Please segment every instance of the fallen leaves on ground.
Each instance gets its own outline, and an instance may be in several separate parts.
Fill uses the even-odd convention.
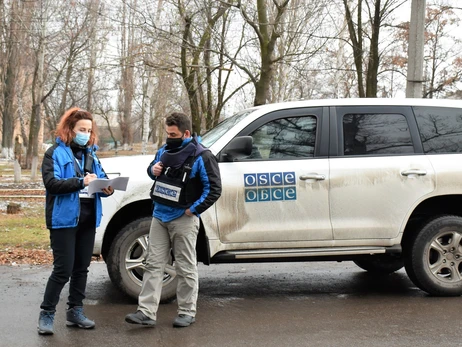
[[[53,264],[53,256],[51,250],[37,249],[27,249],[20,247],[11,247],[0,251],[0,265],[14,265],[23,264],[38,265]]]
[[[21,264],[38,265],[48,265],[53,263],[53,255],[51,250],[39,249],[27,249],[20,247],[10,247],[0,251],[0,265],[8,265],[13,266]],[[91,261],[96,262],[101,261],[102,258],[93,256]]]

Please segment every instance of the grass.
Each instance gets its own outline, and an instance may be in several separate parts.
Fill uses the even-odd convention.
[[[45,224],[43,200],[36,202],[19,202],[21,205],[21,212],[18,214],[7,214],[4,210],[0,211],[0,250],[4,250],[11,247],[21,247],[29,249],[49,249],[49,232]]]
[[[44,208],[44,199],[25,200],[18,198],[12,199],[0,199],[0,251],[14,247],[21,247],[25,249],[49,249],[49,232],[45,225]],[[12,161],[0,161],[0,184],[3,183],[7,186],[13,182],[12,176],[14,174]],[[19,203],[21,207],[20,213],[16,214],[6,214],[6,207],[9,202]],[[21,173],[24,182],[30,182],[30,170],[22,170]]]

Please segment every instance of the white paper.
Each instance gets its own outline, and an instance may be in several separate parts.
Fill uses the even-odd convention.
[[[101,193],[103,188],[106,188],[110,186],[115,190],[119,190],[124,191],[126,190],[129,178],[130,177],[115,177],[117,178],[109,179],[96,179],[90,182],[88,186],[88,195],[92,195],[95,193]]]

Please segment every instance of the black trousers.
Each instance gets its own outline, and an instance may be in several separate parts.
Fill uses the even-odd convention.
[[[91,260],[95,238],[96,226],[94,199],[81,199],[81,210],[78,226],[73,228],[53,229],[50,230],[51,247],[53,252],[53,270],[48,280],[46,287],[43,301],[40,307],[44,310],[55,311],[62,290],[65,284],[70,280],[68,303],[69,307],[82,306],[86,287],[88,270]]]

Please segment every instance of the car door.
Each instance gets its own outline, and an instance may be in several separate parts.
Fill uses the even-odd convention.
[[[301,108],[283,110],[264,115],[245,128],[238,136],[253,136],[253,148],[250,156],[231,162],[219,162],[223,189],[221,198],[216,204],[220,241],[225,243],[234,242],[258,242],[260,247],[270,247],[271,243],[287,241],[332,240],[332,230],[329,218],[328,187],[329,175],[329,165],[327,156],[328,144],[328,108]]]
[[[356,107],[341,107],[331,108],[331,120],[335,126],[330,130],[338,136],[331,135],[330,184],[330,209],[334,238],[336,240],[367,239],[392,239],[398,237],[406,219],[414,206],[435,189],[435,174],[431,163],[423,153],[414,116],[410,107],[399,107],[360,106]]]

